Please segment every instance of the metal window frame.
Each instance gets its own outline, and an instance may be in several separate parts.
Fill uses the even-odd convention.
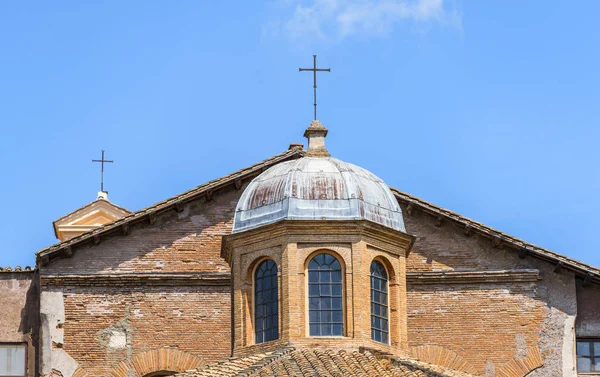
[[[577,370],[578,375],[596,375],[600,373],[600,369],[596,369],[594,362],[594,358],[600,358],[600,347],[597,351],[594,347],[594,343],[600,342],[600,337],[576,337],[575,344],[576,356],[575,360],[575,364],[577,369],[577,360],[579,357],[586,358],[591,360],[591,364],[592,370],[588,371],[581,371]],[[586,343],[590,345],[590,356],[580,356],[577,352],[577,344],[581,342],[582,343]]]
[[[338,338],[345,337],[346,333],[345,306],[345,287],[344,280],[345,268],[341,258],[328,250],[320,250],[312,254],[311,254],[306,263],[306,294],[307,326],[306,330],[307,336],[317,338]],[[323,296],[322,298],[339,298],[341,302],[340,309],[335,309],[331,308],[327,309],[322,309],[312,310],[319,313],[319,319],[316,323],[310,320],[310,315],[311,311],[310,306],[310,289],[311,285],[321,286],[321,282],[310,282],[310,272],[319,272],[322,270],[311,270],[310,267],[311,262],[321,255],[331,256],[339,265],[340,281],[335,283],[332,281],[328,283],[323,283],[331,286],[335,285],[339,285],[341,289],[341,293],[340,296]],[[327,324],[331,326],[333,331],[333,325],[341,325],[342,330],[340,335],[321,335],[321,330],[319,326],[319,335],[312,335],[310,332],[311,325],[324,325]],[[320,313],[325,311],[334,312],[340,312],[342,316],[341,322],[333,321],[333,319],[329,322],[321,322],[320,317]],[[329,269],[327,272],[333,272],[338,270]],[[314,298],[319,298],[321,297],[311,297]]]
[[[279,315],[280,311],[279,304],[279,267],[276,261],[270,258],[264,258],[257,262],[252,273],[252,299],[253,303],[252,308],[252,314],[251,318],[253,326],[253,344],[261,344],[277,340],[280,338],[280,326],[279,322],[280,320]],[[256,282],[257,280],[256,276],[259,269],[263,264],[269,261],[273,263],[276,269],[275,278],[277,285],[275,299],[274,303],[277,310],[276,320],[275,323],[277,336],[274,339],[264,340],[257,342],[257,325],[256,321],[257,309],[257,286]],[[263,328],[260,332],[264,334],[267,331]]]
[[[0,374],[0,377],[27,377],[28,375],[28,362],[29,344],[26,342],[0,342],[0,346],[22,346],[25,348],[24,359],[24,374],[22,375],[7,375],[1,376]]]
[[[373,259],[370,266],[369,280],[370,282],[370,319],[372,320],[373,317],[378,318],[381,320],[385,320],[387,323],[386,329],[380,328],[373,329],[371,325],[371,340],[384,344],[390,344],[390,306],[389,302],[390,298],[389,279],[390,274],[388,270],[385,265],[385,263],[377,259]],[[374,314],[372,305],[374,304],[372,292],[376,291],[380,293],[384,293],[386,296],[385,310],[386,314],[385,318],[380,315]],[[384,269],[386,276],[386,280],[379,277],[374,277],[371,268],[374,263],[378,264]],[[386,282],[385,283],[386,290],[385,292],[378,290],[374,289],[372,279],[378,279]],[[374,339],[373,332],[374,330],[387,335],[387,341],[385,342],[379,341]],[[376,302],[377,305],[384,306],[383,304]]]

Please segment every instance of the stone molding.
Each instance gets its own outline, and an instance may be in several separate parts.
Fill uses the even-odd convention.
[[[121,287],[132,286],[230,286],[231,280],[229,273],[202,273],[192,274],[184,273],[180,274],[174,273],[148,273],[144,274],[136,273],[124,273],[120,274],[75,275],[45,275],[41,277],[42,286],[114,286],[116,285]]]
[[[230,264],[232,260],[232,248],[243,247],[247,249],[255,246],[259,248],[271,247],[281,243],[280,238],[284,238],[290,242],[307,243],[325,243],[329,242],[340,243],[340,236],[348,237],[347,242],[363,237],[367,237],[372,245],[380,249],[394,248],[399,246],[406,249],[406,254],[408,254],[417,237],[364,220],[343,221],[339,220],[282,220],[271,224],[237,233],[223,236],[221,256]]]
[[[411,272],[407,272],[407,283],[410,284],[466,284],[489,283],[504,283],[527,282],[536,282],[541,280],[538,269],[520,269],[518,270],[499,270],[477,271],[437,271]]]

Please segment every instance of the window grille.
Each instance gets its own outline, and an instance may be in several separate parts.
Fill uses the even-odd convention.
[[[388,278],[387,273],[381,262],[373,261],[370,268],[370,280],[371,302],[371,329],[372,339],[378,342],[389,344],[389,331],[388,308]]]
[[[255,343],[257,344],[277,339],[279,338],[278,329],[278,292],[277,267],[274,261],[270,260],[265,260],[259,264],[255,272]]]
[[[309,330],[310,336],[343,336],[344,328],[343,322],[342,291],[342,271],[340,263],[333,255],[323,253],[317,255],[309,262],[308,271],[309,276],[308,280],[309,300]]]

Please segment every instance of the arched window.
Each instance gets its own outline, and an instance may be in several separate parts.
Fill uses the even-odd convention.
[[[265,260],[259,264],[255,272],[255,277],[254,281],[255,289],[255,344],[278,339],[278,292],[277,267],[274,261],[270,260]]]
[[[308,265],[309,317],[309,332],[310,336],[343,336],[342,282],[342,271],[340,263],[333,255],[323,253],[319,254],[312,258]]]
[[[388,278],[387,273],[382,263],[374,260],[371,264],[370,271],[371,306],[371,329],[372,339],[378,342],[388,344],[389,342],[388,298]]]

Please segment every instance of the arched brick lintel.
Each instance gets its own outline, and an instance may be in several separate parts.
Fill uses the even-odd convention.
[[[83,368],[79,367],[78,367],[72,375],[71,377],[91,377]]]
[[[524,377],[534,370],[542,366],[543,364],[543,359],[537,346],[532,346],[527,349],[527,355],[524,357],[515,357],[501,367],[497,374],[498,377]]]
[[[109,374],[110,377],[130,377],[133,375],[137,377],[142,377],[159,371],[182,372],[202,367],[206,364],[202,358],[174,348],[162,348],[140,353],[134,356],[129,360],[125,360],[116,365]],[[77,376],[72,377],[89,377],[83,375]]]
[[[476,374],[476,368],[461,356],[449,349],[433,345],[424,345],[424,346],[411,347],[411,356],[421,361],[432,364],[446,367],[454,370],[471,374]]]

